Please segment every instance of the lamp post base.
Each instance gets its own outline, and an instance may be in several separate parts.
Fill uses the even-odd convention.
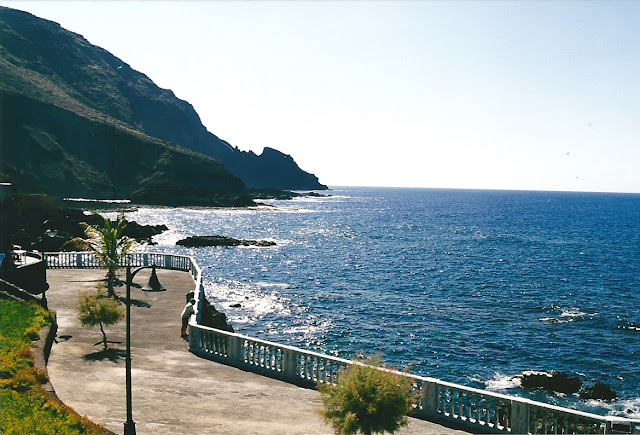
[[[133,421],[128,421],[124,423],[124,435],[136,435],[135,424],[135,422]]]

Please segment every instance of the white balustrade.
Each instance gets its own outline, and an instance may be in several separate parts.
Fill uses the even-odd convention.
[[[550,434],[591,433],[640,433],[640,420],[597,415],[512,396],[508,396],[402,372],[391,371],[397,374],[409,377],[416,397],[413,416],[446,424],[448,422],[461,425],[472,432]],[[355,362],[344,359],[199,325],[194,315],[190,322],[189,347],[191,352],[205,358],[301,385],[312,386],[318,383],[335,383],[339,372]],[[155,265],[161,268],[185,271],[191,273],[195,283],[194,295],[198,308],[205,297],[201,269],[191,257],[157,253],[133,253],[123,260],[122,266],[127,265],[138,267]],[[100,260],[91,252],[54,252],[45,254],[48,268],[93,268],[102,267]]]

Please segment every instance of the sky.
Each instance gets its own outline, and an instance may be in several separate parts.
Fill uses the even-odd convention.
[[[0,1],[0,5],[24,10],[57,23],[107,50],[193,106],[209,131],[241,149],[260,153],[266,145],[291,155],[301,168],[318,176],[321,182],[330,186],[367,186],[625,192],[640,192],[640,1],[541,1],[419,1],[121,1]]]

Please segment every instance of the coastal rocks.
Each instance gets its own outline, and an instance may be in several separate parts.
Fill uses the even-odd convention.
[[[206,299],[203,302],[201,315],[200,322],[201,325],[225,331],[231,332],[235,332],[233,327],[227,322],[227,319],[225,314],[216,310],[214,306]]]
[[[134,239],[139,243],[156,244],[152,241],[152,237],[161,233],[168,230],[167,226],[163,224],[159,225],[141,225],[134,221],[128,221],[124,231],[125,235]]]
[[[577,377],[569,376],[568,374],[556,371],[549,372],[524,372],[521,376],[521,386],[525,388],[536,389],[542,389],[546,391],[567,394],[573,394],[578,392],[582,385],[582,381]]]
[[[233,246],[258,246],[262,247],[275,246],[275,242],[263,240],[259,241],[250,240],[236,239],[229,237],[217,235],[211,236],[200,236],[188,237],[185,239],[180,240],[175,244],[177,245],[189,247],[209,247],[224,246],[228,247]]]
[[[584,388],[580,393],[580,398],[588,400],[591,399],[609,401],[617,398],[617,393],[612,390],[610,386],[601,382],[598,382],[592,386]]]
[[[579,397],[584,400],[600,400],[609,401],[618,397],[616,392],[612,390],[610,386],[601,382],[596,382],[594,385],[583,388],[580,392],[583,382],[576,376],[571,376],[565,373],[556,371],[546,372],[548,371],[525,371],[520,375],[514,376],[513,379],[518,379],[521,387],[529,389],[541,389],[551,393],[571,394],[575,394],[579,391]]]

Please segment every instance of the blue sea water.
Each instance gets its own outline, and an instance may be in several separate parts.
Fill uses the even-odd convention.
[[[147,248],[194,256],[203,268],[208,298],[224,312],[239,333],[349,358],[357,354],[379,354],[386,363],[451,382],[518,395],[595,412],[607,412],[640,418],[640,195],[617,194],[376,188],[334,188],[326,198],[302,198],[289,201],[264,201],[269,205],[249,210],[168,208],[141,208],[127,216],[143,224],[166,224],[171,230],[155,238],[159,245]],[[621,397],[610,404],[523,390],[512,377],[528,370],[556,370],[579,376],[586,386],[600,380],[610,385]],[[278,244],[271,248],[187,248],[174,246],[177,240],[186,236],[216,234],[246,239],[269,239]]]

